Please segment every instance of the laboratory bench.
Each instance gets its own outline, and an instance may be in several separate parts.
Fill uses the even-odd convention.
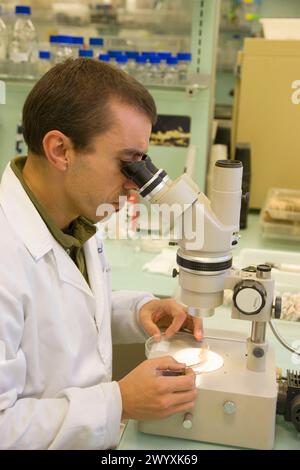
[[[177,286],[177,280],[165,275],[154,274],[143,271],[144,264],[152,259],[156,254],[142,251],[138,242],[133,240],[105,240],[105,252],[112,269],[112,284],[114,290],[124,289],[149,291],[160,297],[168,297],[173,296]],[[145,449],[149,450],[162,449],[173,450],[234,449],[231,447],[195,441],[145,434],[137,430],[137,421],[129,420],[123,432],[122,437],[119,443],[118,450],[130,450]],[[238,255],[241,250],[247,248],[299,252],[300,244],[262,238],[259,227],[259,214],[251,213],[248,219],[248,228],[242,231],[239,247],[235,249],[234,255]],[[204,319],[205,335],[213,334],[213,330],[223,330],[237,332],[249,336],[251,327],[250,322],[231,319],[230,307],[223,306],[216,309],[214,317]],[[300,450],[300,436],[295,429],[292,423],[286,422],[282,416],[277,416],[276,423],[276,435],[274,449],[291,449]],[[282,347],[268,327],[267,340],[275,350],[276,358],[276,366],[282,368],[283,376],[287,369],[300,370],[300,358],[293,358],[291,353]],[[282,336],[290,343],[300,339],[300,322],[291,322],[276,320],[277,326]]]

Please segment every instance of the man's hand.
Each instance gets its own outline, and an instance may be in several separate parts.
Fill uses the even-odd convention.
[[[197,394],[195,383],[195,375],[192,369],[186,369],[185,375],[175,376],[162,376],[162,370],[181,370],[185,368],[185,364],[180,364],[170,356],[166,356],[161,358],[151,359],[144,361],[118,382],[122,398],[122,419],[134,419],[141,420],[165,418],[175,413],[188,411],[193,408]]]
[[[193,333],[196,340],[200,340],[203,338],[202,319],[200,318],[191,317],[187,312],[186,308],[172,299],[168,299],[164,300],[153,300],[148,302],[140,309],[139,316],[140,322],[145,331],[151,336],[156,336],[159,338],[161,333],[159,328],[167,328],[165,333],[169,338],[181,329],[185,328],[189,330]]]

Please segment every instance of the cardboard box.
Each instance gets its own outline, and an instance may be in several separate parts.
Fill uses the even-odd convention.
[[[261,208],[270,187],[278,187],[290,189],[300,189],[300,41],[256,39],[245,39],[244,51],[240,54],[234,109],[233,136],[233,146],[238,142],[250,142],[252,150],[252,176],[250,208]]]

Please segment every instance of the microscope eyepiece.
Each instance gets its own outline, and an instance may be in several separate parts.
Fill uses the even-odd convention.
[[[146,164],[144,160],[141,160],[141,161],[129,163],[124,163],[123,162],[121,172],[129,179],[130,179],[136,183],[139,188],[142,188],[149,180],[153,178],[153,173],[148,169]]]
[[[152,161],[148,155],[144,155],[141,161],[129,163],[123,163],[121,171],[127,178],[132,180],[139,187],[141,196],[144,197],[148,196],[153,190],[163,183],[163,179],[167,176],[166,172],[155,167]]]

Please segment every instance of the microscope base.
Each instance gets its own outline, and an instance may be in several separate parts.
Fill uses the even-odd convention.
[[[246,341],[233,339],[211,338],[206,338],[211,350],[220,354],[224,360],[224,366],[216,371],[197,376],[198,395],[195,406],[191,413],[189,422],[185,424],[189,429],[184,427],[185,413],[180,413],[159,421],[145,421],[139,423],[139,430],[145,433],[220,444],[246,448],[261,449],[272,449],[274,444],[277,393],[275,356],[270,347],[267,354],[265,372],[254,372],[246,369]]]

